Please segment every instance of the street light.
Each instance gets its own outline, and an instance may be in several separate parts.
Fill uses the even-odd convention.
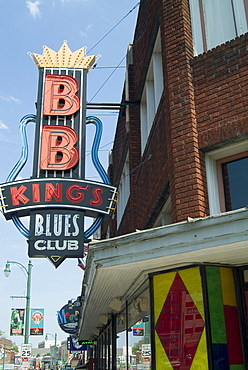
[[[51,335],[54,339],[54,356],[55,370],[56,370],[57,366],[57,333],[54,334],[56,335],[54,335],[50,333],[46,333],[45,340],[48,340],[48,335]]]
[[[26,273],[27,277],[27,279],[26,296],[12,296],[12,298],[26,298],[25,319],[24,342],[24,344],[28,344],[29,338],[29,329],[30,309],[30,300],[31,280],[31,274],[32,266],[33,266],[30,260],[29,260],[27,269],[25,266],[18,262],[14,261],[10,261],[8,260],[5,267],[4,272],[5,276],[7,277],[10,275],[11,271],[10,266],[11,264],[15,264],[19,266]]]

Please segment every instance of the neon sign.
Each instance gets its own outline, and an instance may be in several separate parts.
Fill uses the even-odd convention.
[[[109,215],[115,207],[116,197],[116,188],[111,185],[109,179],[98,158],[98,152],[102,129],[102,122],[97,117],[86,117],[86,77],[88,70],[95,64],[96,56],[85,56],[84,48],[72,53],[65,42],[57,54],[46,46],[42,55],[31,53],[32,58],[39,69],[39,76],[37,106],[37,115],[26,115],[20,122],[20,127],[23,145],[21,157],[10,173],[5,183],[0,186],[0,202],[3,214],[7,220],[11,219],[20,232],[28,239],[29,251],[29,257],[48,257],[56,268],[67,258],[79,258],[84,256],[84,243],[96,230],[100,225],[105,215]],[[92,147],[92,161],[103,182],[93,182],[85,179],[85,137],[87,124],[94,124],[96,128],[95,138]],[[32,179],[15,180],[26,163],[28,148],[26,129],[29,122],[36,122],[33,167]],[[84,227],[84,216],[95,217],[92,224],[85,232]],[[29,230],[19,219],[24,216],[30,216]]]

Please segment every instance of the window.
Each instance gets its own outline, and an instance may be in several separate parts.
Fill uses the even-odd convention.
[[[130,193],[130,185],[129,166],[129,155],[127,155],[127,156],[122,173],[118,189],[119,197],[118,195],[117,212],[117,227],[118,227],[121,221]]]
[[[226,158],[223,160],[217,161],[217,168],[221,169],[221,176],[219,186],[224,197],[221,200],[221,210],[229,211],[241,208],[248,205],[248,156],[245,156],[238,159]]]
[[[146,144],[153,122],[160,100],[163,90],[163,79],[162,62],[161,43],[160,30],[159,30],[153,51],[152,57],[150,63],[142,95],[140,108],[141,124],[141,142],[142,152],[144,151]]]
[[[105,370],[112,369],[112,352],[111,354],[112,348],[112,333],[111,335],[112,326],[110,325],[106,327],[105,326],[104,330],[99,337],[97,342],[96,353],[97,361],[98,365],[101,370]]]
[[[206,162],[206,168],[207,178],[210,215],[237,209],[244,207],[248,205],[248,194],[247,190],[248,186],[248,142],[245,141],[240,143],[235,144],[207,153],[205,160]]]
[[[142,370],[151,370],[151,331],[150,327],[151,323],[150,316],[150,308],[149,299],[150,297],[148,287],[142,293],[126,302],[126,309],[117,315],[117,350],[116,357],[117,369]]]
[[[172,223],[171,210],[171,198],[169,195],[169,197],[165,203],[165,204],[162,209],[153,226],[156,227],[168,225]]]
[[[190,0],[191,19],[194,44],[195,56],[203,52],[211,49],[242,34],[246,33],[248,29],[247,20],[248,0]]]

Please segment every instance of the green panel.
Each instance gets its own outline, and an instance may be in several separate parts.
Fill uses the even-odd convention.
[[[214,266],[206,266],[207,287],[209,304],[209,310],[211,331],[212,343],[217,344],[222,344],[227,343],[226,334],[224,314],[223,305],[222,292],[220,276],[219,268]]]
[[[230,366],[230,370],[244,370],[244,365],[240,364],[235,364],[237,365],[228,365]]]

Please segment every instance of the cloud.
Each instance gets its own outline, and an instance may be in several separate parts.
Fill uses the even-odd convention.
[[[7,102],[14,102],[14,103],[19,105],[20,103],[21,105],[21,101],[17,98],[16,98],[13,96],[9,95],[5,95],[1,93],[0,98],[1,99]]]
[[[63,3],[71,1],[75,1],[83,3],[87,3],[91,0],[61,0],[62,4]]]
[[[12,135],[6,134],[8,135],[3,134],[5,133],[5,131],[1,131],[0,129],[0,143],[6,143],[12,146],[12,147],[17,144],[15,140],[13,140]],[[10,131],[9,129],[8,131]]]
[[[41,2],[37,0],[38,1],[33,2],[29,1],[26,1],[26,5],[29,10],[31,15],[34,19],[41,16],[41,12],[40,11],[39,6],[41,3]]]
[[[10,130],[8,126],[0,120],[0,142],[8,143],[13,144],[12,142],[12,138],[11,135],[10,135],[6,133],[11,131]]]
[[[90,30],[93,26],[93,24],[89,24],[86,28],[86,31]]]
[[[80,31],[80,36],[84,38],[85,37],[87,37],[87,33],[86,33],[82,31]]]
[[[8,130],[9,132],[9,129],[7,125],[5,124],[0,120],[0,130]]]
[[[80,36],[83,37],[88,37],[87,31],[90,31],[93,26],[93,24],[89,24],[86,28],[85,31],[80,31]]]

